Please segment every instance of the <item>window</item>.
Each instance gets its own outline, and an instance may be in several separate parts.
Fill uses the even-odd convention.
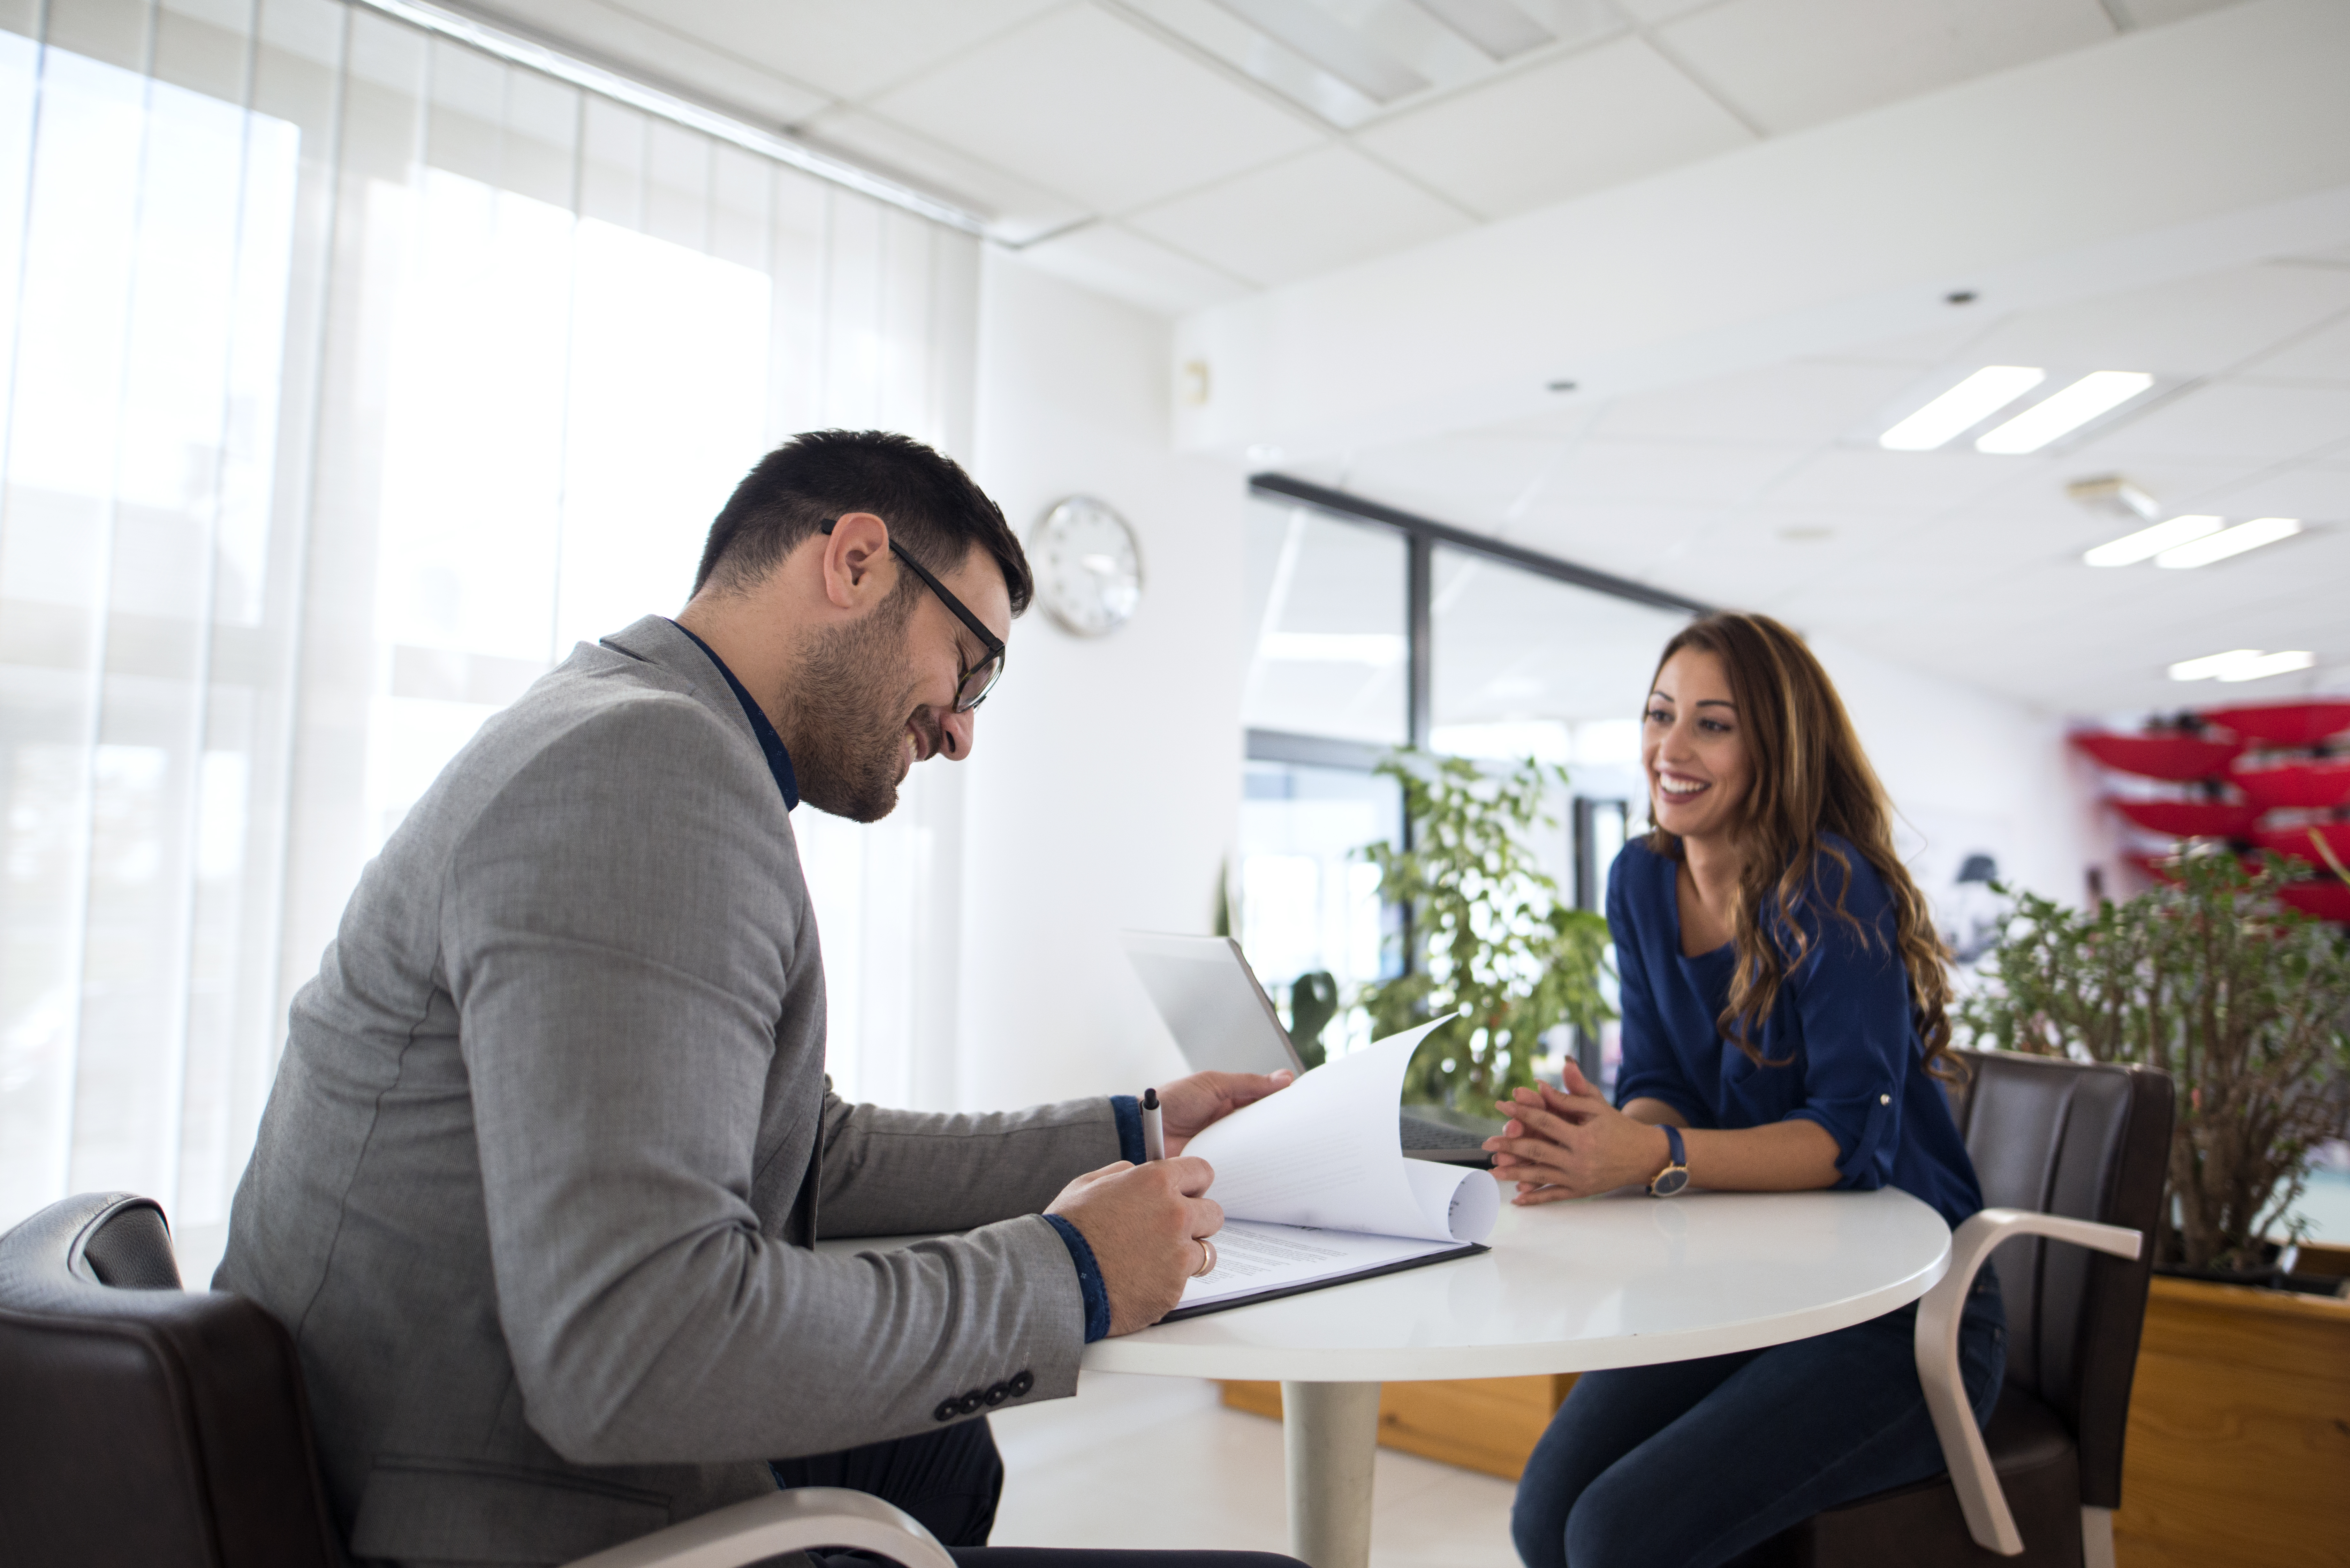
[[[176,0],[48,0],[0,21],[0,350],[8,356],[0,514],[0,1227],[68,1191],[123,1187],[163,1201],[193,1274],[216,1238],[274,1071],[291,992],[312,975],[357,874],[452,753],[574,644],[683,603],[707,523],[742,472],[782,433],[826,425],[889,426],[954,451],[965,445],[977,289],[972,238],[708,135],[338,0],[223,6]],[[915,787],[889,824],[856,830],[805,810],[795,817],[826,936],[835,1070],[846,1091],[897,1095],[923,1077],[912,1057],[928,977],[953,968],[909,940],[937,838],[954,825]]]
[[[1379,906],[1375,871],[1356,854],[1364,844],[1401,838],[1399,790],[1370,772],[1383,755],[1416,736],[1429,751],[1503,763],[1533,756],[1570,769],[1570,789],[1553,803],[1557,826],[1534,846],[1543,867],[1580,908],[1604,909],[1606,872],[1629,835],[1645,827],[1646,792],[1638,765],[1639,707],[1659,649],[1701,606],[1281,475],[1256,476],[1247,535],[1252,666],[1243,707],[1247,741],[1235,933],[1279,1006],[1298,975],[1318,968],[1336,978],[1342,1000],[1406,961],[1400,912]],[[1616,1043],[1612,1025],[1600,1039],[1571,1042],[1586,1072],[1611,1083]],[[1337,1049],[1367,1042],[1367,1023],[1357,1012],[1328,1038]]]

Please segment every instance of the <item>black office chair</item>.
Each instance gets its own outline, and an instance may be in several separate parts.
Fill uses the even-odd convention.
[[[317,1469],[296,1353],[284,1328],[259,1306],[230,1293],[182,1291],[163,1212],[151,1199],[117,1193],[77,1196],[48,1207],[0,1237],[0,1555],[13,1568],[336,1568],[345,1562]],[[684,1561],[721,1568],[820,1546],[863,1551],[910,1568],[953,1568],[949,1553],[911,1517],[877,1498],[839,1489],[804,1488],[735,1504],[579,1561],[570,1568],[660,1568]]]
[[[1955,1233],[1950,1272],[1919,1305],[1917,1359],[1950,1469],[1942,1475],[1825,1511],[1742,1559],[1742,1568],[1941,1568],[2019,1562],[2032,1568],[2113,1568],[2111,1516],[2120,1501],[2124,1439],[2174,1116],[2172,1081],[2162,1072],[1998,1053],[1958,1052],[1971,1074],[1955,1108],[1989,1206]],[[1978,1433],[1967,1407],[1956,1357],[1959,1312],[1985,1257],[1997,1266],[2009,1324],[2006,1382],[1987,1430]]]

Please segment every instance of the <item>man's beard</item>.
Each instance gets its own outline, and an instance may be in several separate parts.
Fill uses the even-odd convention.
[[[876,822],[895,808],[909,722],[915,717],[911,681],[902,683],[885,699],[881,692],[902,678],[905,628],[915,599],[898,595],[858,622],[816,635],[804,659],[795,690],[786,693],[792,761],[802,798],[825,812],[859,822]],[[935,752],[937,733],[926,731],[925,739]]]

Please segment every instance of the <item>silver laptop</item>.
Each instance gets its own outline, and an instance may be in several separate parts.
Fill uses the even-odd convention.
[[[1130,931],[1122,933],[1126,952],[1191,1069],[1258,1073],[1305,1069],[1274,1006],[1236,943],[1232,939]],[[1410,1158],[1484,1167],[1491,1163],[1482,1141],[1501,1132],[1501,1121],[1482,1121],[1432,1105],[1399,1107],[1402,1151]]]

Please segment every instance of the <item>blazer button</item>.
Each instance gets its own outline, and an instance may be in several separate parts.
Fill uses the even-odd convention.
[[[975,1413],[986,1404],[985,1393],[981,1390],[972,1390],[962,1396],[958,1403],[960,1413],[966,1415]]]
[[[1027,1370],[1024,1370],[1009,1380],[1008,1388],[1010,1396],[1016,1398],[1024,1397],[1033,1389],[1035,1383],[1033,1374]]]
[[[952,1420],[961,1411],[960,1399],[950,1397],[936,1407],[933,1413],[935,1420],[941,1423]]]
[[[990,1386],[985,1393],[985,1402],[990,1407],[1000,1404],[1009,1396],[1009,1388],[1007,1384],[1000,1382]]]

